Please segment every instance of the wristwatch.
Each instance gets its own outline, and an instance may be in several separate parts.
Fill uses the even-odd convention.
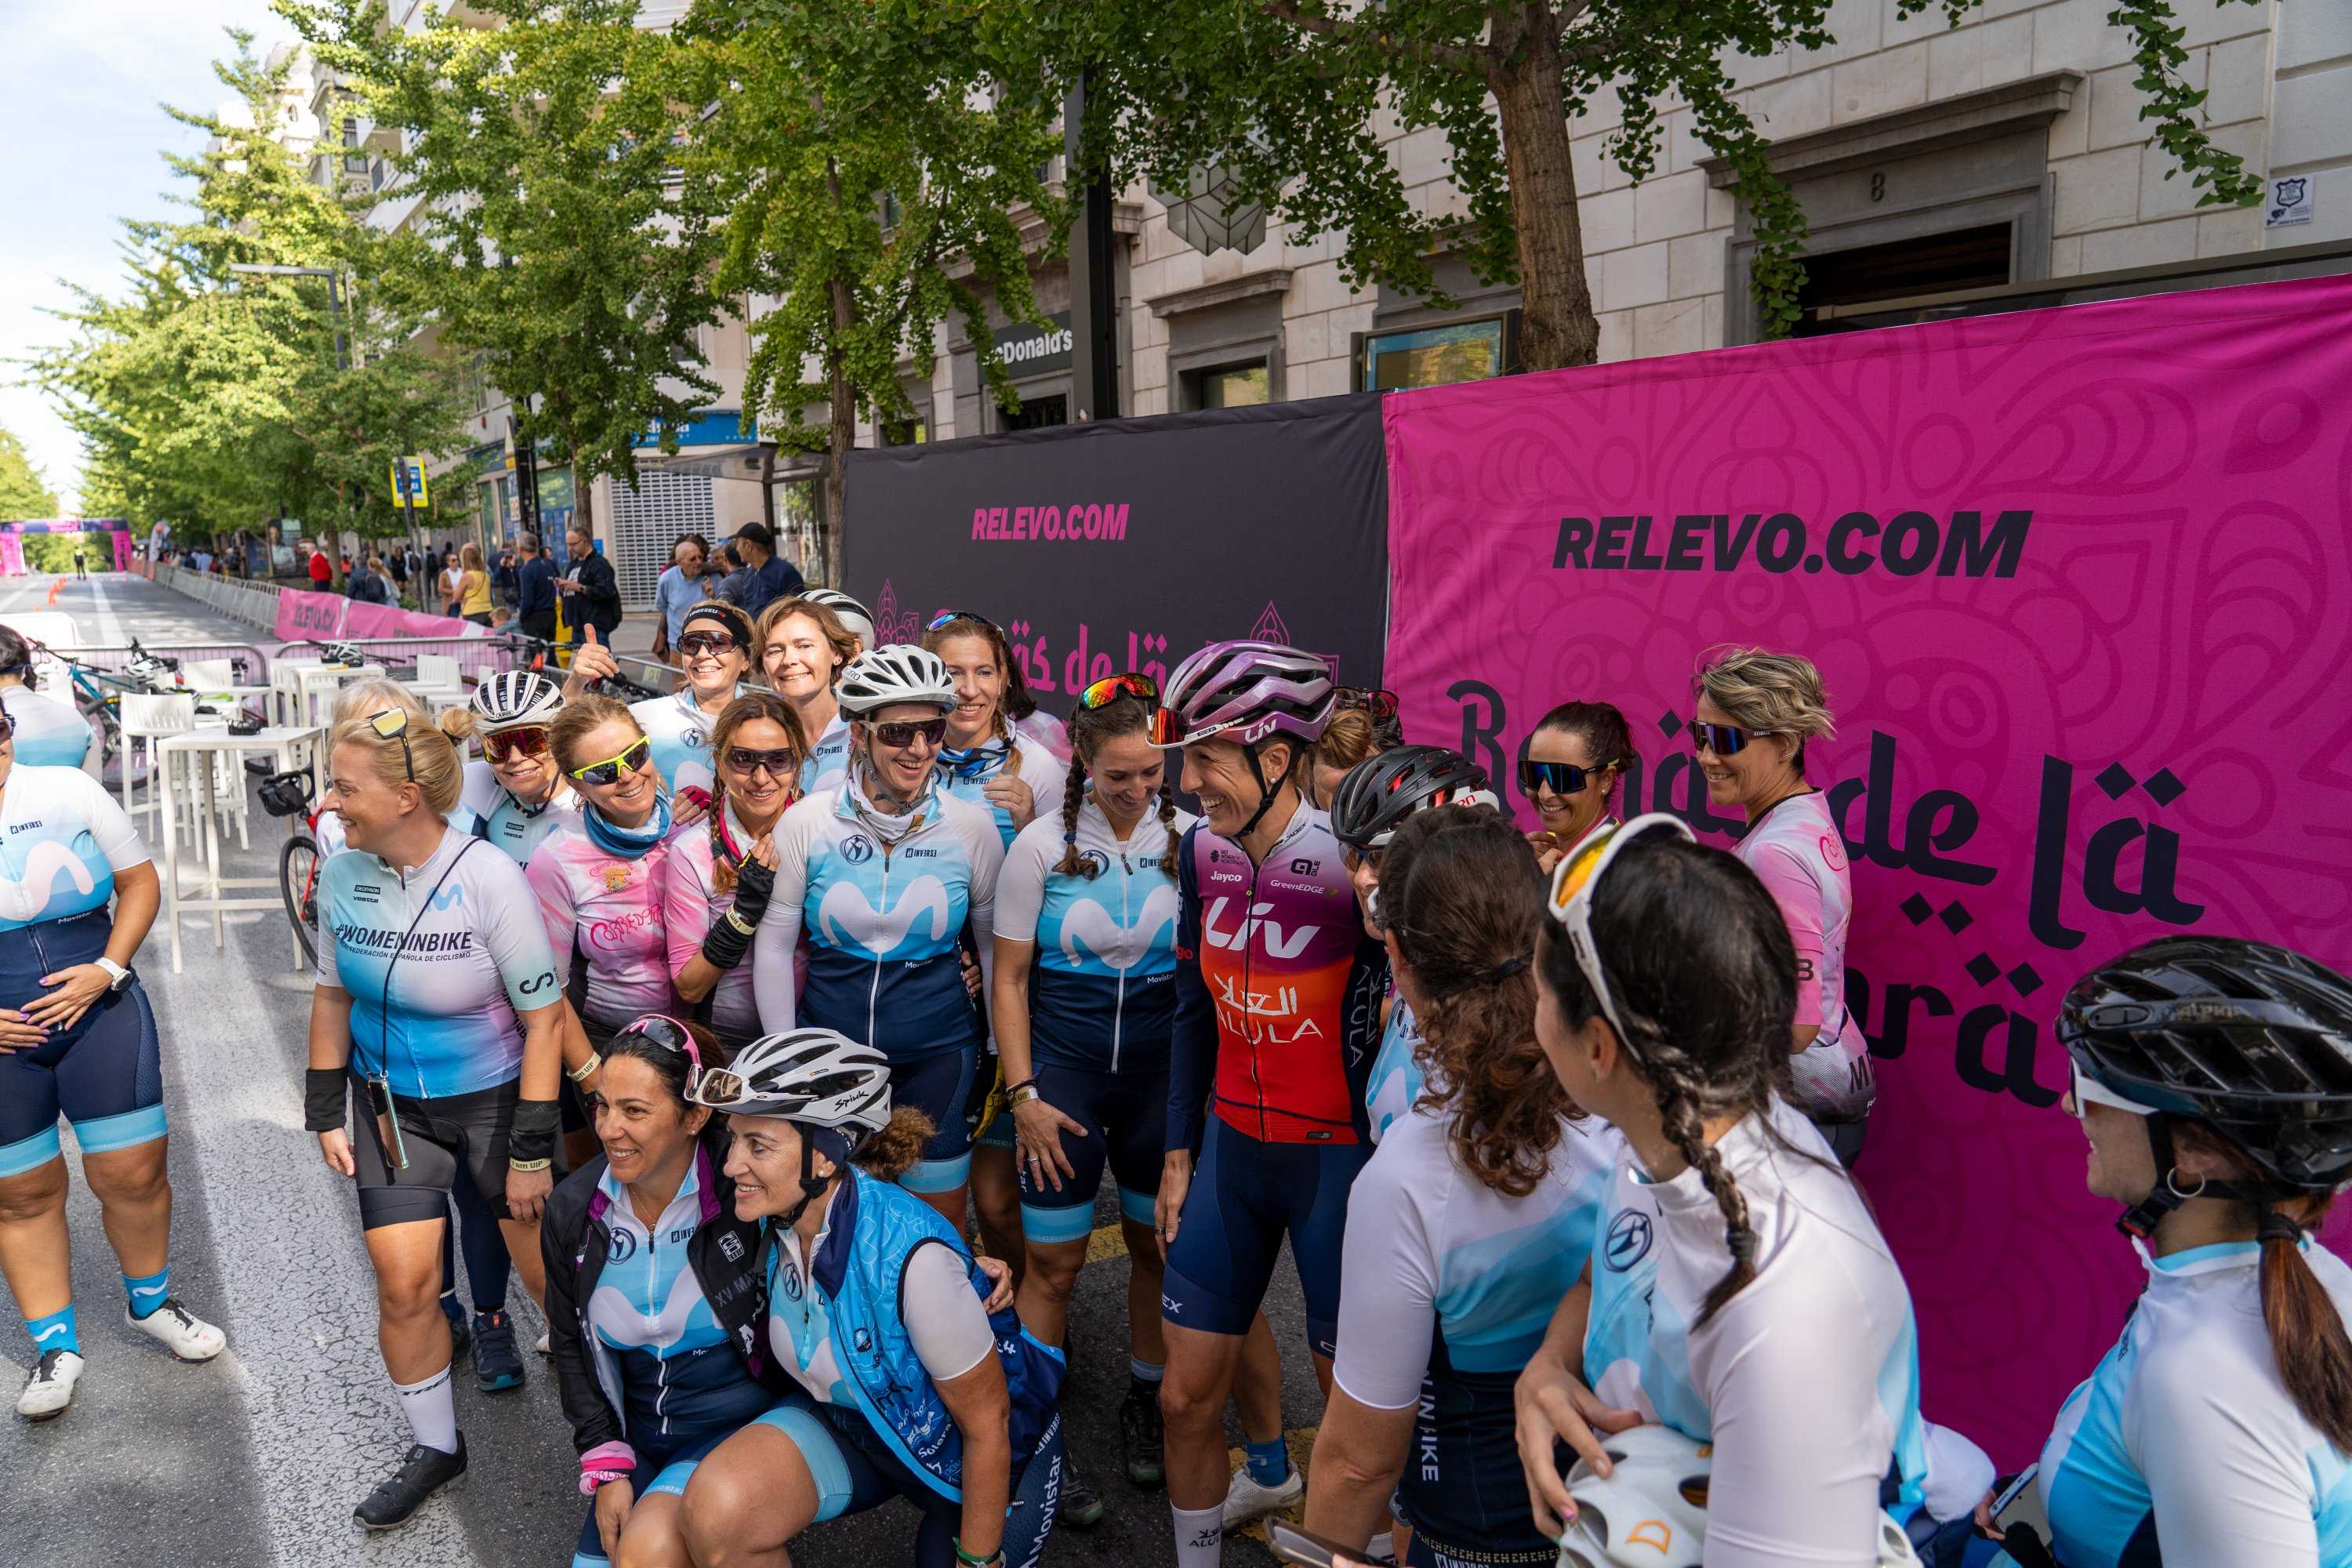
[[[130,969],[101,955],[94,960],[95,964],[110,975],[109,993],[120,993],[132,982],[133,974]]]

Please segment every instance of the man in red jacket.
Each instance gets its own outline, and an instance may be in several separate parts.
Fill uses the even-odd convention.
[[[322,549],[315,547],[308,564],[308,574],[318,591],[325,591],[331,579],[332,573],[331,564]]]

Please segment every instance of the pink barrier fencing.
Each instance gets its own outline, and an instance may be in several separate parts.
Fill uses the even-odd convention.
[[[2067,1068],[2049,1026],[2075,975],[2140,941],[2181,929],[2273,939],[2352,969],[2352,279],[2234,288],[1884,331],[1407,393],[1387,401],[1392,589],[1387,671],[1417,741],[1462,745],[1505,775],[1540,714],[1568,698],[1616,702],[1643,752],[1623,809],[1675,809],[1726,844],[1682,732],[1700,651],[1725,641],[1805,652],[1822,666],[1841,730],[1808,759],[1840,816],[1856,892],[1847,997],[1876,1052],[1882,1091],[1860,1173],[1915,1295],[1928,1411],[2016,1465],[2036,1451],[2063,1397],[2114,1341],[2142,1274],[2106,1204],[2084,1192],[2084,1142],[2058,1103]]]
[[[285,640],[414,637],[479,637],[488,635],[486,627],[456,618],[428,615],[384,605],[354,602],[337,595],[286,590],[278,595],[276,635]]]

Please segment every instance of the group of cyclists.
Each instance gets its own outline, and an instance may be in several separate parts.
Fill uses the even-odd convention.
[[[324,863],[304,1110],[327,1163],[356,1184],[386,1368],[413,1446],[355,1516],[392,1530],[468,1466],[450,1378],[466,1356],[485,1392],[525,1381],[505,1300],[511,1272],[541,1304],[585,1501],[573,1565],[781,1563],[812,1525],[903,1499],[923,1568],[1036,1563],[1053,1529],[1101,1517],[1101,1465],[1069,1453],[1059,1413],[1069,1314],[1108,1175],[1130,1272],[1119,1465],[1129,1486],[1165,1489],[1178,1568],[1216,1563],[1230,1531],[1304,1506],[1276,1541],[1303,1559],[1420,1565],[2352,1563],[2352,1274],[2312,1236],[2352,1168],[2352,982],[2312,959],[2249,940],[2172,933],[2097,963],[2066,992],[2058,1022],[2095,1194],[2115,1201],[2149,1280],[2118,1342],[2059,1411],[2038,1467],[2011,1477],[1923,1411],[1911,1292],[1850,1169],[1862,1156],[1876,1083],[1842,982],[1855,907],[1839,826],[1804,753],[1835,727],[1820,671],[1798,654],[1718,648],[1695,672],[1686,732],[1713,808],[1745,820],[1734,850],[1704,846],[1677,816],[1618,815],[1632,736],[1606,693],[1582,693],[1540,719],[1517,764],[1532,832],[1463,754],[1403,742],[1393,697],[1339,685],[1322,658],[1261,640],[1214,641],[1169,672],[1096,680],[1060,723],[1041,714],[995,622],[949,609],[915,643],[877,646],[872,616],[839,592],[812,589],[752,616],[715,600],[685,614],[679,692],[627,706],[595,693],[610,653],[581,648],[567,680],[513,671],[438,718],[390,681],[346,687],[321,761],[340,849]],[[19,1411],[61,1413],[82,1367],[68,1289],[58,1116],[71,1121],[123,1272],[130,1319],[189,1360],[225,1342],[169,1292],[162,1099],[152,1015],[128,965],[156,910],[156,876],[121,810],[83,775],[0,742],[0,1263],[40,1353]],[[1325,1405],[1305,1475],[1290,1462],[1265,1295],[1287,1247]],[[0,709],[20,721],[22,644],[0,630]]]

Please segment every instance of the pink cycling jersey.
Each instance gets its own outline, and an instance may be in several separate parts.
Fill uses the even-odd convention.
[[[697,956],[714,920],[735,902],[732,889],[721,894],[713,890],[714,852],[707,823],[686,830],[669,842],[666,859],[657,878],[665,927],[668,972],[674,979]],[[760,1034],[751,964],[746,961],[722,975],[708,998],[711,1026],[724,1037],[746,1040]],[[730,810],[729,826],[740,844],[747,838]]]
[[[551,833],[532,854],[525,874],[537,898],[560,973],[568,970],[569,956],[576,952],[587,962],[583,1016],[606,1027],[618,1026],[649,1012],[668,1012],[674,1005],[659,886],[676,839],[661,842],[635,860],[614,856],[596,847],[578,823],[569,823]]]
[[[1843,994],[1845,956],[1853,903],[1850,871],[1841,833],[1822,793],[1811,792],[1782,800],[1756,822],[1737,847],[1737,853],[1771,893],[1789,930],[1799,962],[1796,1024],[1819,1027],[1814,1042],[1792,1061],[1800,1105],[1810,1114],[1831,1120],[1853,1120],[1869,1111],[1876,1088],[1866,1040],[1846,1008]]]

